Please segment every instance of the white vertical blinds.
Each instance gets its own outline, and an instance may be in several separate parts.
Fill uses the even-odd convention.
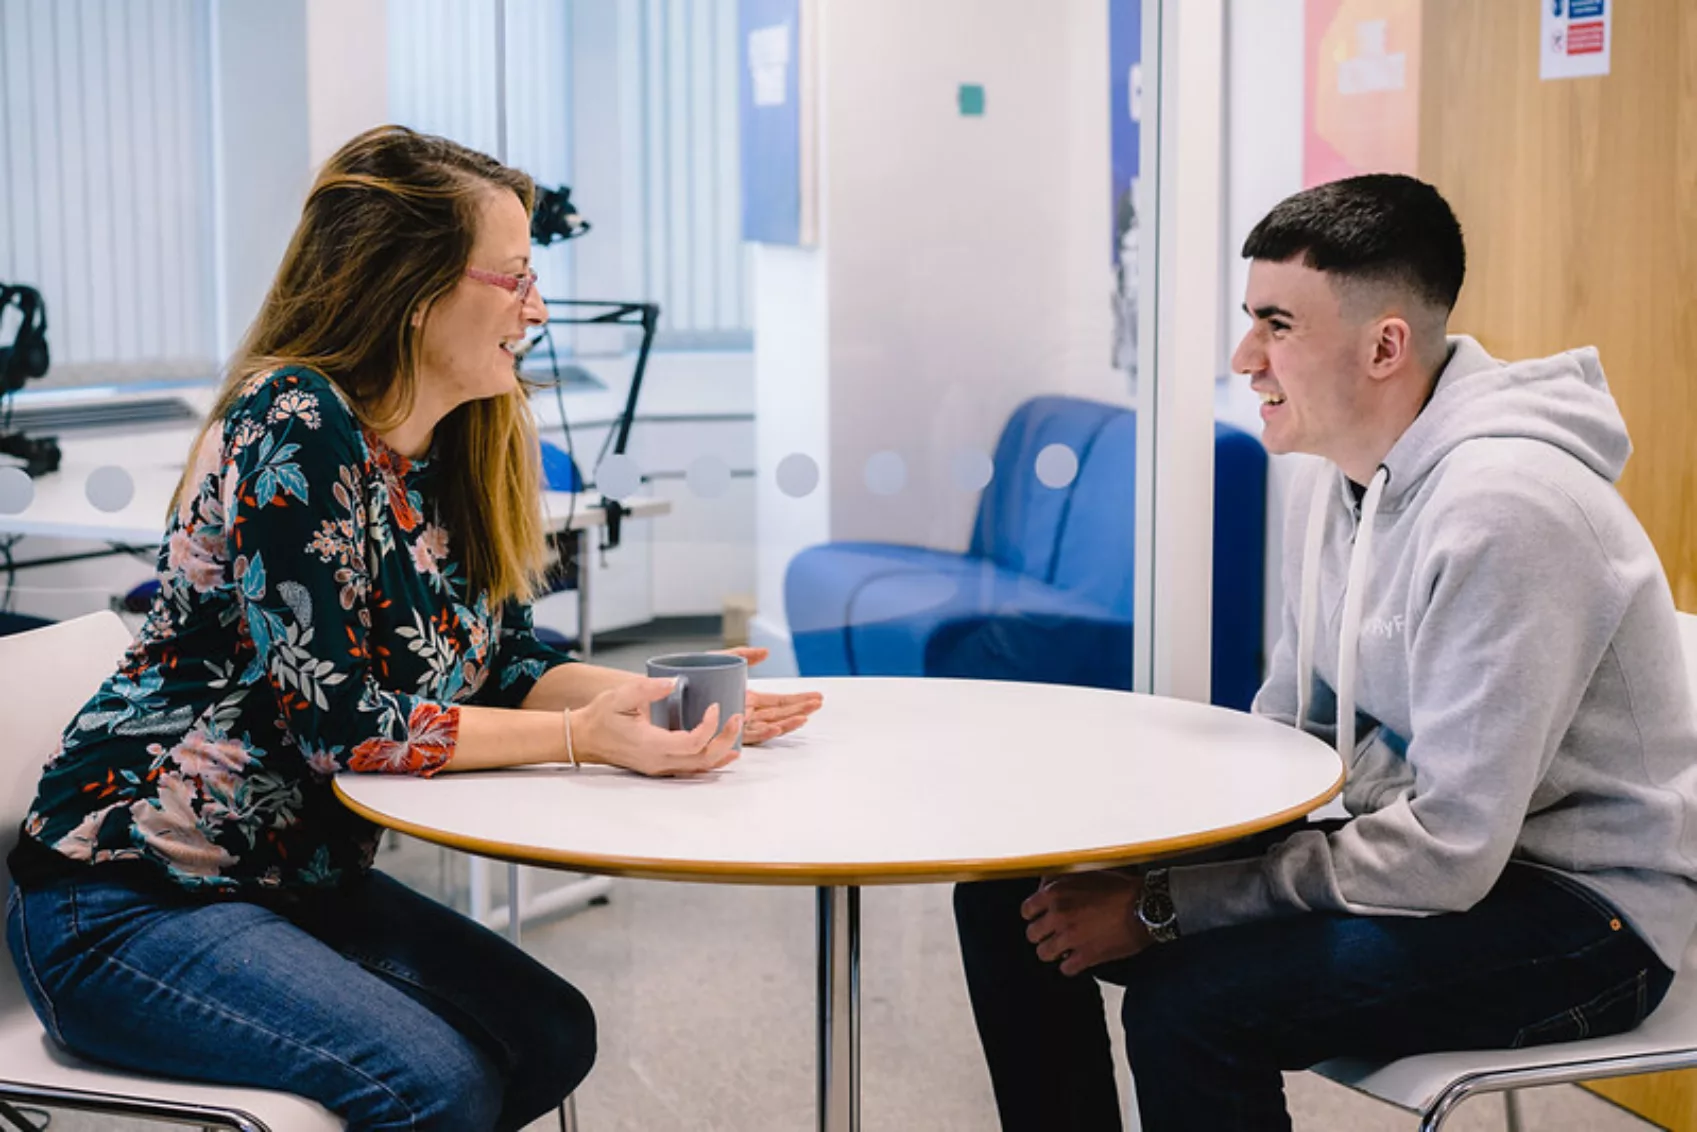
[[[29,283],[42,290],[48,306],[55,383],[211,375],[218,368],[213,170],[211,0],[0,0],[0,281]],[[574,172],[570,64],[574,52],[619,50],[617,42],[573,44],[574,4],[614,4],[642,41],[634,63],[640,135],[621,139],[635,157],[639,182],[623,225],[600,225],[589,239],[623,242],[644,267],[640,296],[661,302],[663,340],[675,345],[745,342],[750,323],[745,252],[740,240],[736,0],[507,0],[508,156],[546,185],[570,183]],[[495,151],[494,0],[389,0],[391,113],[397,120]],[[571,244],[560,244],[537,255],[550,294],[573,294]]]
[[[494,79],[494,0],[388,0],[389,65],[389,103],[391,116],[402,124],[448,137],[492,155],[497,149]]]
[[[217,368],[213,261],[209,0],[0,0],[0,281],[36,285],[47,302],[54,382],[211,375]]]
[[[496,97],[495,0],[388,0],[390,117],[400,124],[450,138],[488,154],[499,155]],[[541,185],[552,187],[570,182],[569,13],[562,0],[506,0],[507,162],[526,171]],[[544,294],[555,297],[569,291],[572,272],[570,243],[557,243],[546,249],[535,248],[533,260]]]
[[[746,332],[751,325],[745,248],[741,240],[738,93],[738,17],[736,0],[636,0],[642,8],[643,171],[647,281],[650,292],[664,307],[662,327],[674,332],[674,341],[707,340],[725,332]]]
[[[588,239],[628,241],[641,248],[643,295],[583,295],[594,298],[651,298],[662,304],[662,333],[673,345],[746,341],[750,325],[746,255],[739,229],[737,0],[507,0],[508,160],[550,187],[573,180],[573,147],[570,66],[574,51],[619,51],[615,37],[604,43],[573,43],[574,5],[618,3],[621,17],[638,25],[642,48],[638,53],[641,136],[622,139],[640,154],[640,201],[633,201],[623,232],[599,223]],[[494,0],[389,0],[391,114],[398,122],[447,136],[490,153],[496,152]],[[569,243],[536,254],[545,294],[574,298]],[[607,91],[608,113],[614,113],[617,91]]]

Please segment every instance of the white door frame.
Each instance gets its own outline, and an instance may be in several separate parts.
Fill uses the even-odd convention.
[[[1151,333],[1141,334],[1139,365],[1134,687],[1139,691],[1206,702],[1210,697],[1214,423],[1217,345],[1220,331],[1224,60],[1224,0],[1143,0],[1144,102],[1142,145],[1139,214],[1146,217],[1139,269],[1147,321]]]

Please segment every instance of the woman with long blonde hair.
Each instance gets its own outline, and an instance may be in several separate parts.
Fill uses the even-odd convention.
[[[755,743],[799,728],[820,699],[750,695],[747,713],[678,733],[650,726],[647,709],[671,684],[575,663],[536,639],[529,610],[545,565],[537,437],[512,350],[546,315],[528,259],[533,185],[524,174],[447,140],[384,126],[350,140],[318,175],[275,281],[190,454],[160,556],[161,592],[120,667],[68,727],[45,771],[16,852],[6,935],[33,1006],[54,1040],[84,1057],[140,1072],[288,1091],[317,1100],[357,1129],[516,1130],[553,1107],[587,1075],[597,1047],[591,1007],[572,986],[494,934],[371,869],[378,832],[336,802],[330,777],[340,771],[423,774],[545,762],[600,762],[646,774],[695,775],[730,763],[738,734]]]

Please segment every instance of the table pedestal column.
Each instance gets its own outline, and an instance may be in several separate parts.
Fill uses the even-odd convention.
[[[860,1125],[859,1096],[859,1044],[860,1036],[859,987],[860,889],[856,886],[822,886],[817,889],[818,1008],[818,1107],[820,1132],[858,1132]]]
[[[592,530],[586,527],[577,532],[576,541],[577,567],[576,571],[578,623],[578,660],[588,663],[593,657],[592,589],[594,538]]]

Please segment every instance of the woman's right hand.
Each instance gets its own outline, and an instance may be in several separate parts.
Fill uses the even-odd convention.
[[[667,697],[673,689],[674,680],[647,677],[626,682],[597,695],[588,705],[572,712],[570,723],[575,751],[579,759],[617,766],[650,776],[694,775],[723,767],[740,756],[734,745],[743,725],[743,715],[735,715],[720,729],[718,706],[711,706],[701,724],[689,731],[672,731],[654,726],[650,721],[650,705]]]

